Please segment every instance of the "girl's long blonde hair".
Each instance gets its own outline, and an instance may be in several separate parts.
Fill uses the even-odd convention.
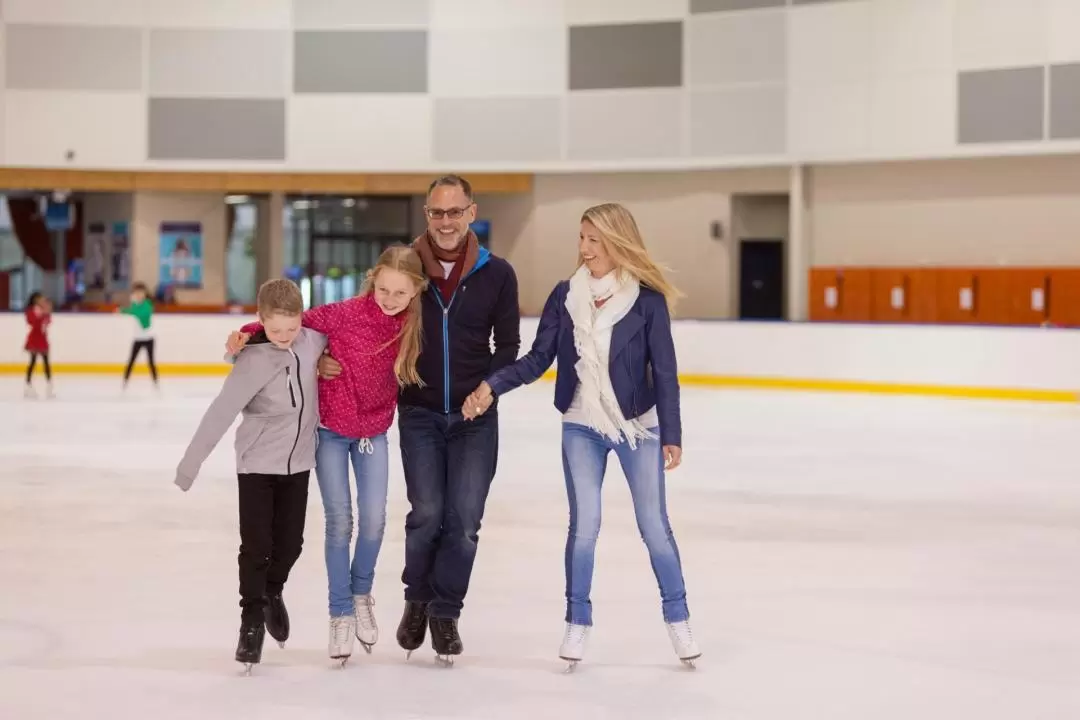
[[[628,209],[617,203],[605,203],[585,209],[580,222],[587,221],[595,227],[617,267],[627,272],[642,284],[662,294],[668,307],[669,313],[673,314],[678,298],[685,296],[665,278],[664,268],[658,264],[650,257],[635,219]],[[579,256],[579,267],[584,261]]]
[[[410,247],[402,245],[390,247],[383,251],[375,265],[367,273],[361,296],[371,293],[380,272],[385,269],[391,269],[406,275],[414,284],[417,292],[406,309],[406,319],[399,334],[378,351],[400,340],[400,347],[393,367],[399,386],[414,385],[423,385],[417,369],[417,362],[421,351],[422,335],[422,318],[421,295],[426,290],[428,283],[419,254]]]

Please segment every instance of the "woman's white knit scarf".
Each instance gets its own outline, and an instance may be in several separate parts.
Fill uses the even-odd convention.
[[[579,358],[575,366],[580,385],[582,408],[589,427],[617,443],[625,438],[634,450],[638,440],[656,437],[636,419],[627,420],[623,415],[615,394],[608,369],[612,331],[615,325],[626,316],[640,294],[640,283],[628,273],[615,271],[599,279],[593,278],[586,267],[582,265],[571,279],[565,305],[574,326],[574,343]],[[595,303],[606,298],[606,302],[598,309]]]

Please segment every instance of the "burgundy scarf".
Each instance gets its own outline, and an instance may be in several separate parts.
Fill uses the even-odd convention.
[[[426,233],[415,239],[413,246],[422,259],[425,273],[438,289],[444,301],[448,303],[456,290],[462,277],[466,276],[475,266],[479,257],[479,242],[474,232],[470,230],[457,248],[448,251],[443,249]],[[450,275],[446,276],[441,262],[454,262]]]

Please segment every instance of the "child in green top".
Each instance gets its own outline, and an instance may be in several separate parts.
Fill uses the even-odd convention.
[[[136,358],[140,350],[145,348],[147,355],[150,372],[156,386],[158,382],[158,376],[154,358],[154,338],[151,330],[153,311],[153,305],[148,296],[148,289],[144,283],[133,283],[131,295],[131,305],[120,309],[120,312],[133,316],[136,322],[136,331],[130,356],[124,375],[124,386],[127,386]]]

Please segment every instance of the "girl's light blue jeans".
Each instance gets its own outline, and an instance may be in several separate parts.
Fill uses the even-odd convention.
[[[620,463],[629,485],[638,527],[648,551],[661,596],[663,616],[666,622],[680,622],[690,618],[680,556],[667,515],[663,453],[659,439],[641,440],[633,451],[627,442],[615,443],[590,428],[572,423],[564,423],[562,435],[563,464],[570,510],[570,522],[565,554],[567,622],[592,626],[592,607],[590,598],[596,544],[601,524],[601,491],[609,453],[613,451]]]
[[[315,470],[325,512],[325,560],[328,578],[329,610],[331,617],[353,614],[354,607],[353,596],[369,594],[372,590],[375,569],[385,530],[389,467],[387,438],[385,434],[360,440],[344,437],[320,426]],[[357,529],[354,548],[350,557],[353,523],[353,513],[349,477],[350,461],[355,475]]]

